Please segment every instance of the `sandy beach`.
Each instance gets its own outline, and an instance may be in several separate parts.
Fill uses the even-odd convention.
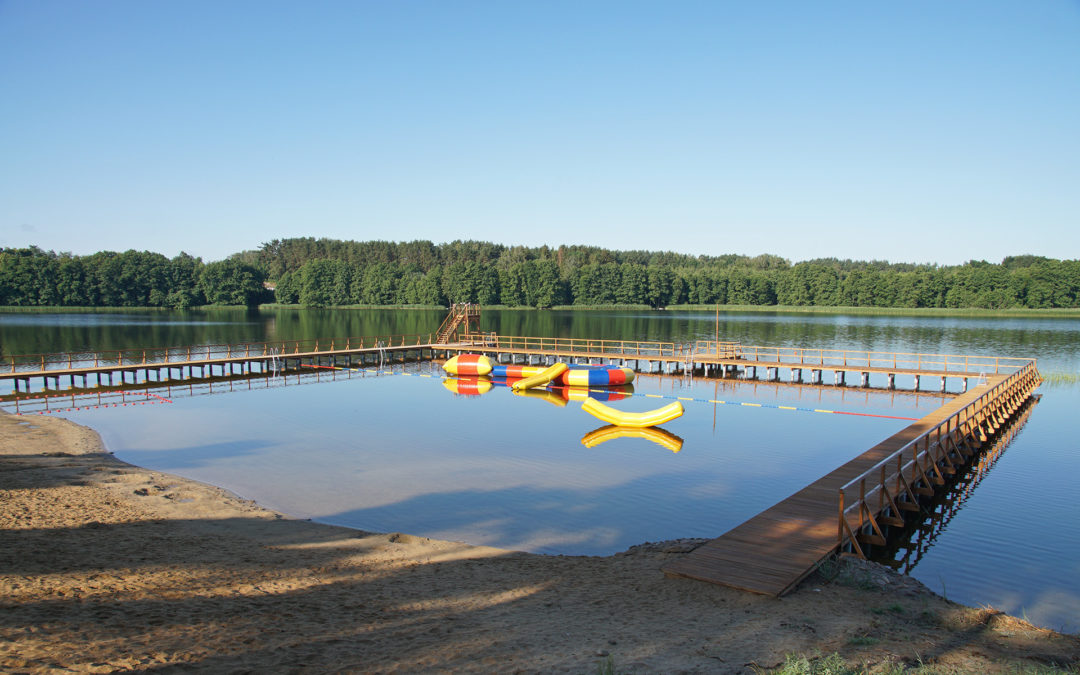
[[[701,542],[687,540],[646,544],[609,557],[543,556],[427,539],[399,533],[374,534],[287,518],[215,487],[125,464],[110,456],[94,431],[57,418],[1,416],[0,431],[0,671],[5,673],[151,671],[278,672],[751,673],[781,666],[789,653],[812,657],[834,653],[875,673],[894,665],[938,667],[934,672],[996,673],[1055,665],[1075,669],[1080,661],[1080,638],[1038,628],[990,608],[966,608],[933,594],[916,581],[871,563],[847,562],[814,575],[782,600],[662,575],[660,565]]]

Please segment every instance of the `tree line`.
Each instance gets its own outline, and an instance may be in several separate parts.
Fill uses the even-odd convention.
[[[315,307],[342,305],[446,305],[457,302],[535,307],[629,304],[661,307],[680,304],[763,305],[904,308],[1080,308],[1080,261],[1023,255],[1005,258],[1001,263],[977,261],[951,266],[825,259],[794,263],[777,256],[694,256],[669,252],[621,251],[586,246],[524,247],[473,241],[457,241],[437,245],[428,241],[396,242],[299,238],[271,241],[254,250],[238,253],[223,261],[207,263],[185,254],[169,259],[157,253],[131,251],[77,256],[27,249],[0,249],[0,305],[145,306],[187,307],[204,304],[255,304],[269,301]]]
[[[459,241],[438,245],[425,241],[398,243],[379,241],[363,242],[304,238],[273,241],[233,257],[266,271],[276,282],[277,302],[310,306],[423,304],[444,306],[452,302],[530,306],[638,304],[659,307],[681,304],[766,305],[900,308],[1080,308],[1080,262],[1025,255],[1008,257],[998,264],[978,260],[955,266],[820,259],[793,264],[777,256],[693,256],[668,252],[619,251],[583,246],[508,247],[487,242]]]
[[[86,256],[46,252],[36,247],[20,248],[0,248],[0,305],[11,306],[150,307],[171,307],[180,309],[207,304],[230,305],[253,305],[273,299],[264,287],[265,272],[233,258],[204,264],[201,259],[182,253],[170,259],[161,254],[144,251],[100,252]]]

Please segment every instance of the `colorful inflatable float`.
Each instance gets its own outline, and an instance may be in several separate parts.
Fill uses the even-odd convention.
[[[605,422],[618,426],[640,428],[656,426],[680,417],[684,411],[681,402],[677,401],[655,410],[637,413],[620,411],[591,398],[583,402],[582,409]]]
[[[632,383],[634,379],[634,372],[630,368],[610,366],[593,366],[571,365],[557,378],[552,383],[570,386],[584,387],[591,386],[610,386],[628,384]],[[544,372],[547,368],[536,366],[494,364],[490,373],[492,378],[505,378],[509,379],[534,377]]]
[[[445,371],[453,375],[466,376],[481,376],[488,375],[492,372],[493,366],[491,360],[487,356],[475,354],[459,354],[446,361],[442,366]]]

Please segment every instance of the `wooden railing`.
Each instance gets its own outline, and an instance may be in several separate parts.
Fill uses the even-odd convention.
[[[842,551],[849,542],[855,554],[865,557],[859,542],[861,536],[877,543],[884,543],[883,525],[903,525],[901,511],[918,510],[918,497],[933,494],[934,486],[942,486],[966,456],[970,456],[1026,400],[1041,381],[1034,360],[1028,360],[1025,365],[934,426],[889,455],[841,487],[838,494],[838,545]]]
[[[694,343],[693,351],[695,355],[708,356],[720,358],[738,358],[740,346],[739,342],[725,341],[704,341],[700,340]]]
[[[291,355],[376,348],[394,348],[430,345],[433,339],[433,334],[370,336],[229,344],[214,344],[182,347],[117,349],[62,353],[10,355],[3,357],[0,373],[35,373],[107,366],[131,366],[208,361],[233,358]]]
[[[486,348],[495,350],[541,352],[554,354],[610,356],[620,358],[661,359],[684,359],[694,354],[691,346],[680,343],[669,342],[572,338],[503,336],[492,333],[478,333],[464,336],[462,343],[477,348]]]
[[[762,363],[772,363],[782,367],[796,367],[811,368],[815,366],[828,368],[833,366],[851,368],[863,367],[890,371],[907,370],[933,374],[942,373],[965,373],[1000,374],[1018,371],[1031,362],[1031,358],[910,353],[856,350],[812,349],[793,347],[768,347],[739,345],[735,344],[735,358]]]

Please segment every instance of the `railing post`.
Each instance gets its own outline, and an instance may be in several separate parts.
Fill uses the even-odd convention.
[[[859,498],[859,530],[861,531],[865,525],[864,514],[866,510],[865,493],[865,475],[860,479]]]
[[[838,511],[837,534],[837,546],[842,547],[843,543],[844,521],[844,508],[845,504],[843,488],[838,488]]]
[[[882,463],[880,475],[880,484],[878,508],[879,514],[884,508],[884,501],[886,486],[886,465]],[[899,514],[893,514],[894,516]]]

